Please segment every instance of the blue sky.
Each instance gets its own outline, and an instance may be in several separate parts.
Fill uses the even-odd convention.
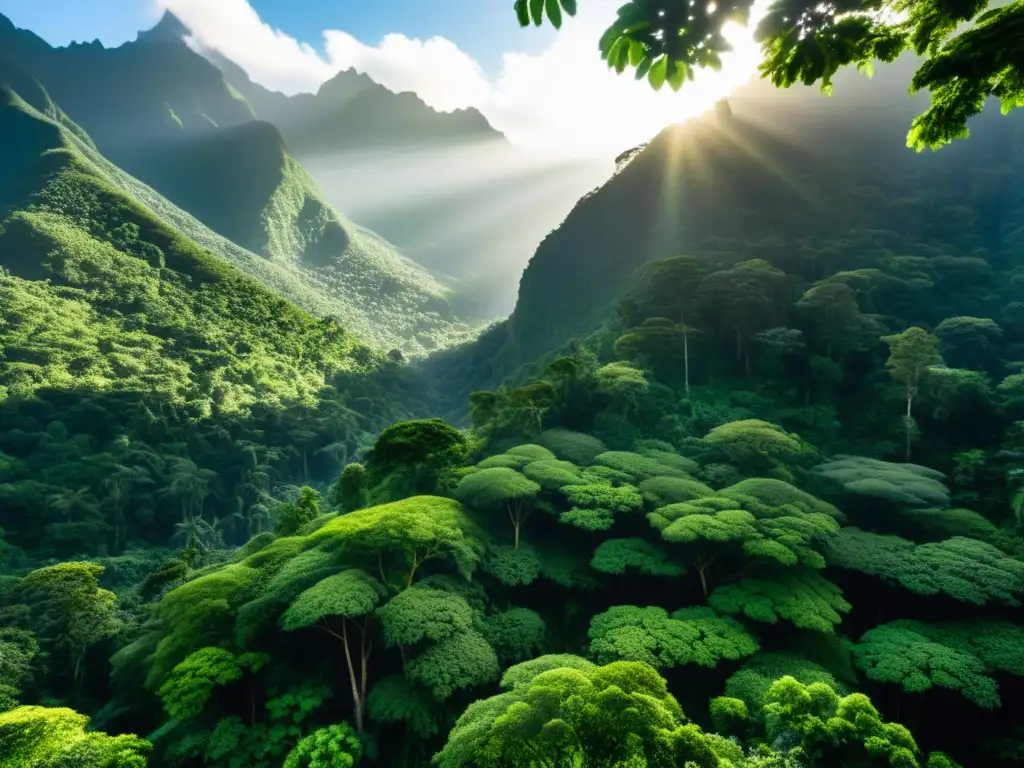
[[[509,0],[331,0],[251,0],[251,4],[267,23],[300,40],[321,48],[321,32],[325,29],[342,29],[365,43],[376,44],[386,33],[399,32],[414,38],[426,38],[438,35],[448,38],[479,61],[485,70],[494,73],[500,66],[502,52],[512,50],[535,54],[550,43],[554,33],[547,29],[519,29]],[[0,12],[12,19],[17,26],[30,29],[53,45],[65,45],[72,41],[100,39],[105,45],[112,46],[134,38],[137,31],[152,25],[160,15],[153,0],[0,0]]]
[[[628,76],[616,76],[601,60],[596,43],[614,16],[622,0],[588,0],[558,34],[548,27],[520,29],[509,0],[0,0],[0,12],[55,45],[96,39],[115,47],[156,23],[163,7],[171,7],[194,33],[199,49],[218,51],[244,68],[255,82],[286,93],[313,92],[339,71],[354,68],[395,92],[412,91],[431,107],[443,111],[473,106],[514,143],[533,149],[553,149],[560,153],[593,153],[610,157],[653,136],[660,128],[704,111],[736,85],[749,79],[757,67],[756,46],[737,38],[738,52],[721,73],[708,73],[678,95],[665,88],[659,94]]]

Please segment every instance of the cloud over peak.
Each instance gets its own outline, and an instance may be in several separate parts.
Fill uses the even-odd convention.
[[[217,51],[241,66],[256,83],[287,93],[312,92],[339,71],[352,68],[395,92],[412,91],[439,112],[474,106],[514,143],[532,148],[612,154],[646,140],[666,125],[705,111],[731,88],[748,80],[755,70],[757,57],[746,33],[737,33],[738,49],[721,73],[704,73],[677,94],[665,89],[658,94],[627,76],[618,76],[607,69],[596,51],[596,40],[614,17],[621,0],[592,0],[581,7],[578,17],[568,20],[552,44],[538,55],[505,52],[500,73],[490,78],[475,59],[446,38],[412,39],[398,32],[389,34],[373,46],[341,30],[323,30],[323,52],[266,24],[246,0],[156,0],[161,7],[174,13],[192,30],[194,45]],[[509,24],[516,24],[510,9]]]

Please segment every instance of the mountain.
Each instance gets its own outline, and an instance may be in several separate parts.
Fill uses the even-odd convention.
[[[223,71],[227,82],[249,102],[258,118],[278,126],[290,150],[317,180],[327,200],[365,226],[381,234],[418,263],[450,279],[463,295],[473,295],[486,317],[502,315],[511,310],[520,273],[540,240],[558,225],[579,195],[607,179],[610,162],[543,157],[511,145],[475,108],[444,113],[431,108],[413,93],[395,93],[353,69],[339,72],[313,94],[301,93],[289,96],[254,83],[242,68],[215,50],[200,51]],[[169,22],[165,26],[180,31],[182,25]]]
[[[714,114],[664,129],[652,142],[626,155],[612,179],[579,201],[561,225],[540,243],[521,279],[516,307],[508,323],[507,370],[532,360],[599,326],[639,266],[654,260],[688,253],[714,261],[761,257],[779,265],[798,258],[796,251],[826,248],[860,230],[892,232],[889,248],[909,254],[926,247],[1001,250],[1007,209],[985,204],[1011,191],[1011,176],[992,172],[994,158],[1018,151],[1021,122],[1017,116],[1003,118],[993,109],[971,122],[978,139],[921,156],[905,148],[903,139],[912,117],[920,111],[921,99],[907,99],[904,90],[913,62],[903,61],[880,72],[871,83],[857,73],[843,73],[830,99],[811,89],[780,91],[758,82],[730,97],[731,116]],[[969,225],[930,217],[934,210],[963,210],[962,195],[968,190],[984,195],[972,201]]]
[[[367,347],[333,319],[313,317],[228,262],[267,262],[233,247],[105,160],[52,102],[44,87],[6,66],[0,70],[0,260],[0,510],[0,527],[15,528],[14,543],[62,552],[91,551],[110,534],[118,548],[127,538],[171,535],[174,517],[152,517],[162,502],[139,499],[132,509],[102,507],[84,498],[81,510],[50,516],[50,501],[83,486],[79,469],[139,465],[149,484],[179,465],[188,469],[209,450],[239,453],[242,436],[267,441],[281,412],[298,409],[307,418],[339,409],[346,398],[362,403],[362,415],[349,410],[347,431],[333,433],[338,450],[355,451],[366,430],[374,432],[402,410],[395,369],[388,384],[374,379],[394,362]],[[264,276],[281,281],[282,293],[303,288],[284,271]],[[152,452],[177,455],[170,464]]]
[[[169,14],[152,30],[140,34],[137,40],[110,50],[97,43],[54,48],[0,16],[0,46],[9,65],[44,86],[48,94],[117,169],[110,170],[161,216],[252,276],[309,311],[332,315],[371,344],[417,353],[444,345],[469,330],[459,317],[472,311],[468,301],[452,309],[452,291],[377,235],[345,219],[325,202],[316,184],[291,155],[276,127],[256,120],[249,103],[226,83],[219,69],[184,45],[181,23]]]
[[[380,147],[436,147],[440,145],[495,142],[504,143],[504,136],[492,127],[477,109],[462,109],[444,113],[433,109],[412,92],[395,93],[353,69],[341,71],[320,86],[316,94],[299,94],[287,96],[254,83],[242,68],[215,51],[202,52],[223,71],[227,83],[247,99],[257,116],[278,126],[291,149],[301,157]]]

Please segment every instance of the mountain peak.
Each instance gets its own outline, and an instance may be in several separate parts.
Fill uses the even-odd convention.
[[[167,9],[157,24],[149,30],[140,31],[137,36],[136,42],[158,43],[179,42],[191,34],[191,30],[172,12]]]

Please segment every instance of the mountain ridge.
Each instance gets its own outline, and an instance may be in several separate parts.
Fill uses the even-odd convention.
[[[14,42],[6,51],[21,60],[6,69],[23,73],[17,79],[42,83],[54,103],[63,105],[50,86],[73,102],[69,126],[111,160],[120,183],[169,221],[263,283],[312,312],[335,316],[369,342],[413,354],[443,346],[469,330],[449,304],[453,292],[381,237],[345,219],[325,202],[315,182],[290,153],[276,127],[258,121],[245,99],[227,85],[219,70],[180,41],[166,41],[180,30],[170,20],[150,38],[109,50],[97,44],[54,49],[30,33],[18,30],[7,20],[0,37]],[[115,84],[126,78],[147,96],[137,100],[118,97],[122,110],[140,109],[143,129],[130,140],[118,141],[121,132],[131,132],[132,120],[119,120],[120,113],[97,109],[86,97],[102,87],[109,75]],[[190,93],[202,95],[231,119],[211,120],[202,101],[185,98]],[[113,73],[113,66],[128,59],[138,64],[132,73]],[[79,116],[98,127],[100,141],[79,127]],[[170,99],[176,96],[191,104],[187,112]],[[172,63],[186,62],[184,73],[176,75]],[[472,311],[466,301],[459,311]],[[153,106],[166,95],[160,108]]]

